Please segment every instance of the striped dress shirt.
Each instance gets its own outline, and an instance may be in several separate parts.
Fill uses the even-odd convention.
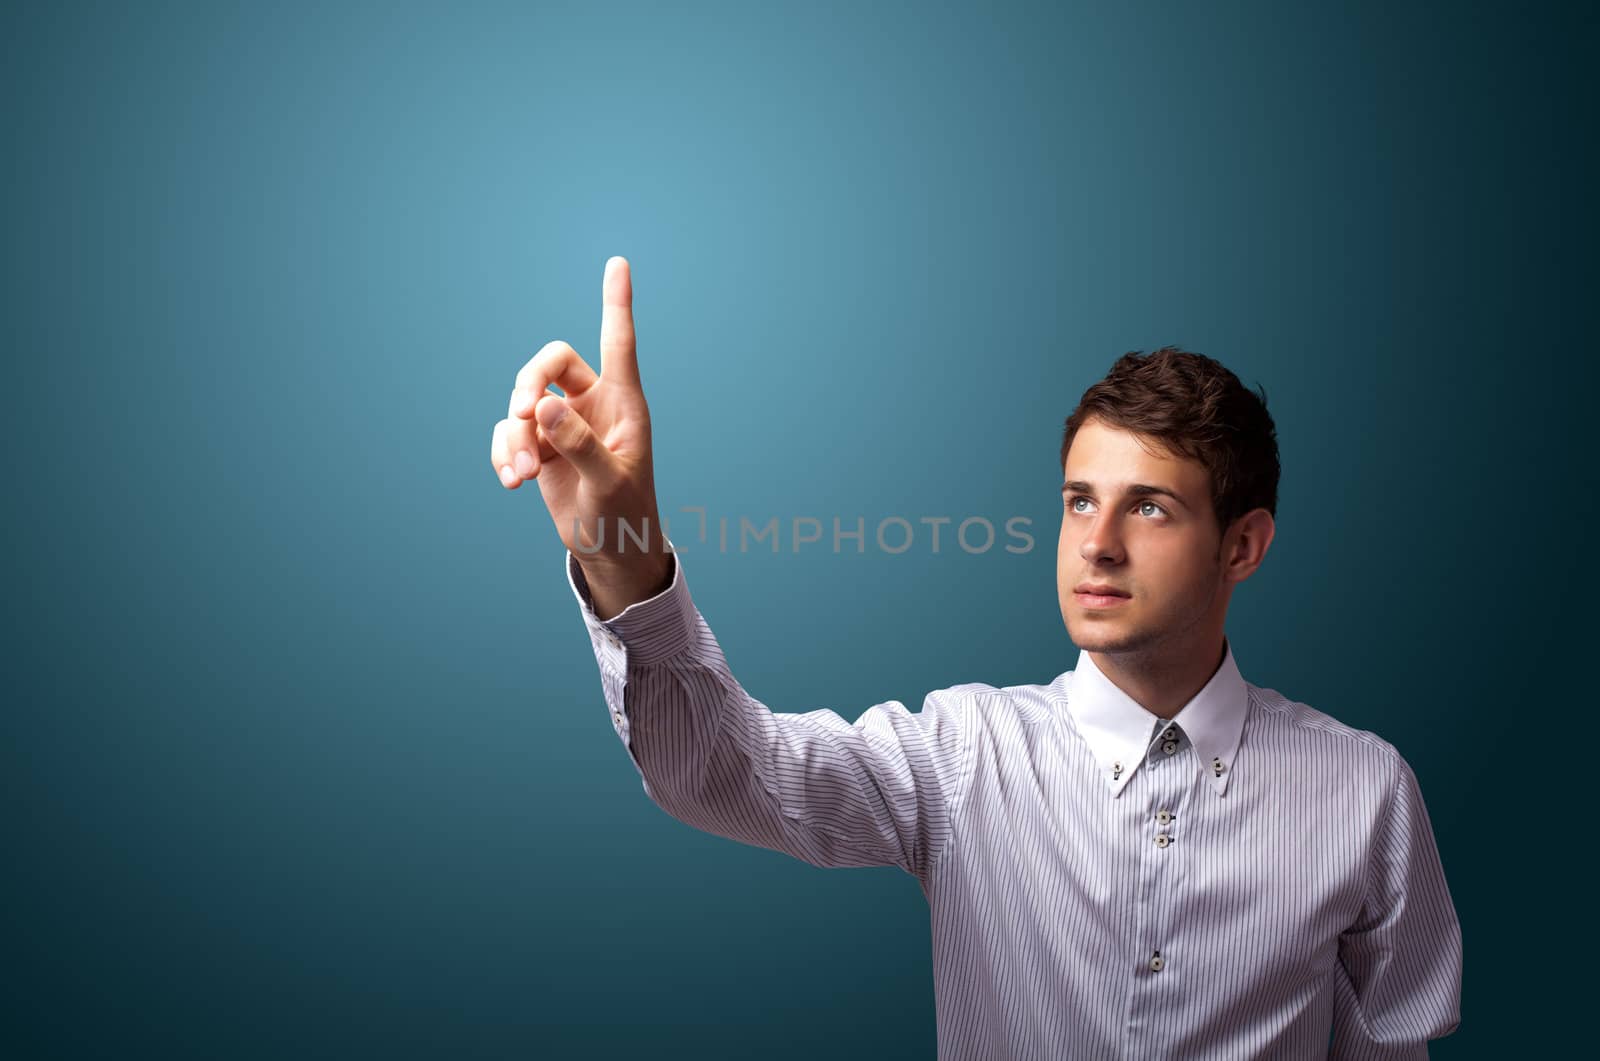
[[[930,692],[915,715],[897,700],[871,706],[852,724],[830,709],[776,713],[742,689],[687,588],[681,557],[674,556],[671,586],[604,622],[596,617],[582,569],[569,550],[566,570],[591,638],[613,725],[654,804],[691,827],[826,867],[897,866],[918,880],[930,908],[938,1059],[1426,1058],[1428,1042],[1458,1026],[1463,942],[1416,775],[1391,743],[1242,678],[1230,648],[1210,681],[1169,722],[1147,711],[1106,678],[1083,651],[1074,668],[1044,685],[963,684]]]

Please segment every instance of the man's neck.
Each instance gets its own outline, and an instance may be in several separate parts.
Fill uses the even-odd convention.
[[[1095,665],[1108,680],[1146,710],[1163,719],[1171,720],[1200,692],[1216,673],[1227,654],[1226,637],[1220,637],[1212,649],[1156,660],[1137,653],[1089,654]]]

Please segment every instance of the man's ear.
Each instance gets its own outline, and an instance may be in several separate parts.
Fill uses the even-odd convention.
[[[1266,508],[1257,508],[1237,518],[1225,539],[1225,580],[1234,583],[1242,582],[1250,577],[1263,562],[1275,533],[1275,522],[1271,513]]]

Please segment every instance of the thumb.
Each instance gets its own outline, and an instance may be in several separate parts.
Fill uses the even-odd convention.
[[[547,440],[557,453],[571,462],[583,479],[600,486],[609,485],[619,473],[614,456],[579,413],[560,396],[545,394],[536,404],[534,414]]]

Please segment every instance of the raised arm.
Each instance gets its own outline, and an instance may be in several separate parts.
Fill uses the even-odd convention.
[[[689,596],[682,565],[661,530],[653,480],[650,419],[638,371],[632,311],[631,270],[625,259],[611,258],[604,274],[599,374],[562,341],[548,344],[519,372],[506,417],[494,426],[491,464],[508,490],[534,477],[567,551],[567,571],[591,636],[612,721],[640,774],[647,795],[672,816],[706,832],[786,853],[818,866],[898,865],[922,881],[950,836],[952,818],[971,771],[970,736],[976,700],[967,686],[931,693],[917,715],[895,700],[873,705],[853,724],[829,709],[777,714],[748,694],[733,677],[721,649]]]
[[[673,817],[703,831],[780,852],[822,867],[896,865],[922,882],[950,837],[952,820],[971,774],[971,737],[980,686],[959,686],[930,693],[916,715],[896,700],[870,706],[853,724],[830,709],[778,714],[748,694],[733,677],[720,646],[690,597],[680,558],[665,590],[604,622],[593,613],[582,567],[568,554],[567,571],[591,637],[613,726],[627,748],[650,799]]]

